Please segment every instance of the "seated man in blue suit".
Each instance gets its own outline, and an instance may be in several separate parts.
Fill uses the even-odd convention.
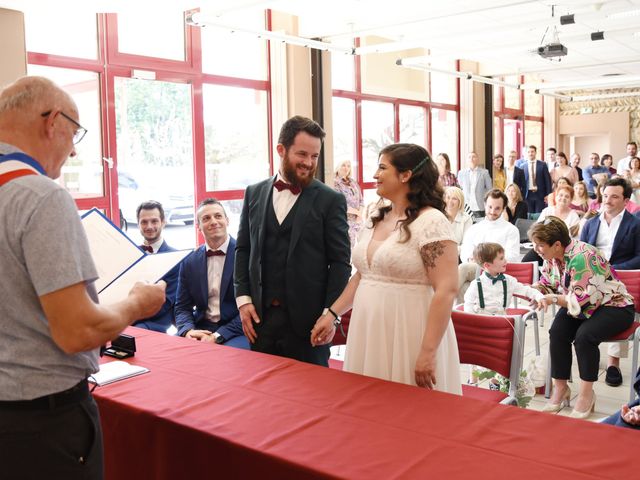
[[[166,224],[164,210],[161,203],[153,200],[149,200],[140,204],[137,208],[136,213],[140,232],[144,239],[144,243],[139,247],[149,254],[168,252],[177,250],[168,245],[162,236],[163,229]],[[166,301],[158,313],[151,317],[135,322],[133,326],[165,333],[174,322],[173,314],[178,280],[179,266],[176,266],[162,278],[166,283]]]
[[[640,368],[636,375],[634,386],[634,388],[638,396],[635,400],[628,404],[623,406],[620,411],[603,420],[603,423],[618,426],[636,429],[640,429],[640,397],[640,372]]]
[[[181,263],[175,312],[178,335],[202,341],[211,342],[249,349],[249,344],[243,333],[241,322],[236,304],[233,282],[233,275],[236,241],[226,233],[229,221],[221,202],[208,197],[199,204],[197,211],[198,226],[205,239],[205,243]]]
[[[631,186],[623,177],[617,177],[607,181],[603,188],[601,213],[587,221],[581,233],[580,240],[595,246],[600,249],[613,267],[618,270],[629,270],[640,269],[640,219],[628,212],[625,208],[633,191]],[[628,351],[628,344],[624,343],[610,343],[608,347],[608,366],[605,381],[609,386],[618,386],[622,384],[622,376],[619,366],[619,357],[626,358]]]

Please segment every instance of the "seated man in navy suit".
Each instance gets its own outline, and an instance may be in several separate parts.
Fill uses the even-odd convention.
[[[221,202],[209,197],[199,204],[197,211],[198,226],[205,239],[205,243],[181,263],[175,312],[178,335],[202,341],[211,342],[249,349],[249,344],[243,332],[238,310],[236,305],[234,287],[232,282],[235,256],[236,241],[226,233],[229,221]]]
[[[628,212],[625,208],[633,191],[631,186],[623,177],[617,177],[607,181],[603,188],[601,213],[587,221],[582,230],[580,239],[600,249],[613,267],[618,270],[627,270],[640,269],[640,219]],[[609,386],[618,386],[622,384],[622,376],[619,366],[619,357],[626,358],[628,351],[628,344],[624,343],[609,343],[608,352],[609,358],[605,381]]]
[[[144,239],[144,243],[139,247],[147,253],[151,254],[175,251],[176,250],[168,245],[162,236],[163,229],[166,224],[164,210],[161,203],[153,200],[149,200],[140,204],[137,208],[136,213],[140,232]],[[179,266],[176,266],[162,278],[166,283],[166,298],[164,304],[158,313],[151,317],[135,322],[133,326],[165,333],[170,326],[174,323],[173,314],[178,280]]]

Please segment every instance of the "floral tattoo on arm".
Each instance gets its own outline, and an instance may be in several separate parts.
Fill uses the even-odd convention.
[[[420,251],[423,263],[426,268],[435,268],[437,258],[444,253],[444,244],[440,240],[435,242],[429,243],[423,246]]]

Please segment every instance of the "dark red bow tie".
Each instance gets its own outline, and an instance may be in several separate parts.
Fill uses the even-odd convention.
[[[206,251],[206,255],[207,257],[216,256],[225,256],[225,252],[224,252],[221,250],[208,250]]]
[[[144,251],[148,252],[149,253],[153,253],[153,247],[149,245],[141,245],[140,248]]]
[[[274,184],[274,187],[280,192],[286,189],[290,190],[292,194],[297,195],[301,192],[301,187],[287,183],[281,180],[277,180]]]

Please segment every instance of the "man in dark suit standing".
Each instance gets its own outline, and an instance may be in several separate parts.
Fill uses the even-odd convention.
[[[175,315],[178,335],[199,340],[248,349],[249,345],[243,331],[236,303],[232,281],[235,256],[236,241],[227,234],[229,220],[222,204],[216,199],[208,198],[199,203],[196,215],[199,228],[205,239],[205,244],[201,246],[181,263],[175,309]]]
[[[176,251],[176,249],[168,245],[161,235],[166,223],[164,210],[161,203],[153,200],[149,200],[140,204],[137,208],[136,212],[139,230],[144,239],[144,243],[139,247],[148,254],[152,254]],[[166,283],[166,296],[164,304],[158,313],[151,317],[135,322],[133,326],[165,333],[174,321],[173,312],[175,301],[177,286],[179,266],[176,266],[162,278]]]
[[[520,163],[519,167],[523,169],[525,177],[525,192],[522,192],[528,205],[529,213],[540,213],[545,207],[545,199],[552,191],[552,183],[546,163],[536,159],[537,149],[535,145],[530,145],[527,149],[527,158]]]
[[[281,162],[278,174],[246,189],[238,234],[234,278],[235,292],[244,332],[251,344],[252,350],[279,355],[324,366],[328,365],[329,345],[311,346],[311,330],[319,317],[333,314],[327,309],[344,289],[350,275],[350,250],[345,197],[314,178],[325,132],[315,121],[296,115],[285,122],[280,132],[277,149]]]
[[[601,213],[587,221],[582,230],[580,239],[585,242],[597,247],[613,267],[618,270],[634,270],[640,268],[640,219],[629,213],[625,208],[633,191],[631,186],[622,176],[607,180],[602,191],[602,202]],[[605,381],[610,386],[620,386],[623,380],[619,365],[619,359],[628,357],[628,343],[610,343],[608,347],[608,366]]]

